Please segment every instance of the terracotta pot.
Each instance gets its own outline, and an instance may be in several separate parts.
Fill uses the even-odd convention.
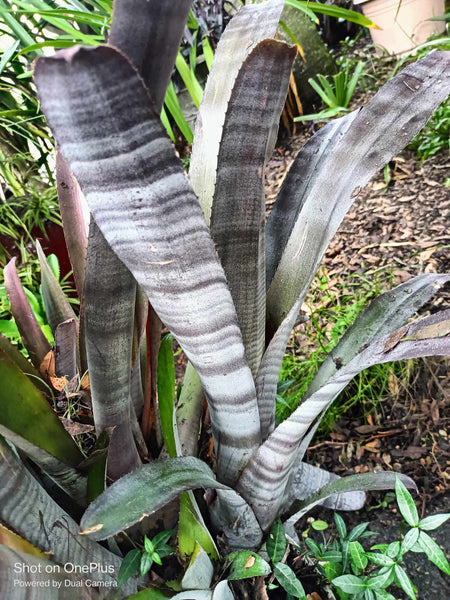
[[[402,0],[400,8],[398,8],[400,0],[354,0],[355,5],[360,5],[364,14],[381,28],[381,30],[370,29],[370,33],[375,45],[382,47],[390,54],[401,54],[411,50],[427,40],[430,36],[442,33],[445,29],[445,21],[427,21],[430,17],[443,16],[445,12],[445,0]]]

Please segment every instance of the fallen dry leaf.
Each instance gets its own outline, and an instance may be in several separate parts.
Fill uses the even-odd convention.
[[[249,568],[253,566],[255,562],[255,557],[251,556],[247,559],[247,560],[244,565],[244,568]]]
[[[434,338],[438,338],[446,336],[450,334],[450,320],[445,320],[438,323],[433,324],[425,327],[413,335],[414,339],[419,340]]]
[[[409,327],[405,327],[395,332],[389,336],[385,344],[383,349],[385,353],[393,349],[406,335],[408,331]]]
[[[95,427],[92,425],[79,423],[70,419],[65,418],[61,417],[60,420],[68,433],[73,436],[91,432],[95,430]]]

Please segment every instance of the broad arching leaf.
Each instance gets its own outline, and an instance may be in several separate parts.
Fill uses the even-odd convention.
[[[226,111],[236,77],[245,59],[260,41],[274,37],[284,5],[284,0],[271,0],[260,4],[248,4],[240,9],[237,15],[232,19],[224,32],[216,49],[197,118],[189,174],[193,188],[198,197],[208,224],[210,220],[218,166],[218,157]]]
[[[110,32],[109,42],[125,54],[140,73],[151,94],[157,113],[161,111],[167,87],[169,83],[183,32],[191,4],[191,0],[132,0],[115,0]]]
[[[133,437],[130,425],[131,397],[131,365],[136,283],[132,275],[111,249],[95,222],[91,218],[86,270],[84,301],[84,329],[94,420],[98,436],[107,428],[114,427],[108,451],[108,473],[114,480],[141,465]]]
[[[148,93],[132,66],[122,55],[112,48],[101,47],[94,49],[77,48],[60,52],[54,57],[41,59],[36,63],[35,75],[44,111],[65,157],[68,161],[85,195],[96,222],[109,244],[133,274],[162,320],[174,334],[201,378],[209,403],[218,460],[218,476],[222,481],[233,482],[259,443],[259,418],[253,379],[247,363],[233,303],[200,207],[158,118],[149,105]],[[80,89],[91,90],[82,97],[75,91]],[[123,109],[132,103],[133,111]]]
[[[296,53],[296,48],[274,40],[264,40],[257,45],[243,63],[234,83],[226,112],[218,158],[218,163],[211,218],[211,234],[224,269],[236,309],[247,357],[252,373],[256,375],[265,345],[265,305],[266,301],[265,268],[265,166],[272,153],[276,140],[281,113],[286,97],[290,73]]]
[[[436,314],[413,323],[384,337],[361,349],[359,353],[343,367],[322,387],[296,409],[291,416],[279,425],[261,446],[249,462],[240,479],[237,488],[252,507],[263,529],[268,527],[284,501],[291,474],[298,456],[299,444],[322,413],[328,407],[351,380],[361,371],[376,364],[426,356],[450,354],[450,338],[446,335],[449,330],[450,320],[450,309]]]
[[[411,141],[425,124],[434,111],[450,92],[450,52],[437,51],[408,66],[382,88],[356,116],[345,134],[330,143],[326,155],[312,174],[305,171],[304,176],[308,181],[307,190],[301,188],[302,197],[296,197],[302,205],[288,238],[286,227],[281,230],[281,237],[274,245],[283,249],[267,297],[268,322],[273,323],[274,331],[282,323],[299,297],[304,297],[330,241],[348,210],[371,177]],[[293,218],[297,209],[291,210],[293,203],[285,203]],[[294,161],[293,176],[297,169]]]
[[[123,477],[114,483],[90,505],[84,514],[81,522],[82,534],[86,535],[95,540],[103,540],[127,528],[153,513],[183,492],[192,489],[205,488],[230,489],[217,481],[214,474],[208,466],[201,460],[193,457],[162,459],[144,466]]]

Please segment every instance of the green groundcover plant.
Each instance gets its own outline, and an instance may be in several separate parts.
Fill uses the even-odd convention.
[[[438,514],[419,519],[413,497],[398,478],[395,484],[395,495],[399,510],[409,528],[399,541],[387,543],[385,539],[370,547],[370,551],[366,551],[361,543],[363,538],[372,537],[377,534],[368,530],[369,522],[361,523],[348,532],[344,521],[338,513],[333,514],[338,536],[334,539],[326,539],[321,543],[307,537],[305,543],[308,549],[307,558],[312,560],[321,574],[335,587],[338,597],[343,600],[393,600],[394,596],[387,590],[392,586],[399,588],[412,600],[416,599],[416,587],[405,569],[404,556],[411,551],[425,554],[427,558],[446,574],[450,576],[450,566],[442,550],[427,532],[438,528],[450,518],[450,514]],[[329,526],[323,521],[316,521],[312,523],[314,529],[324,531]]]
[[[378,297],[363,311],[325,360],[295,411],[275,428],[277,384],[285,347],[319,263],[337,227],[367,181],[412,139],[449,92],[449,53],[437,52],[406,68],[376,94],[366,107],[325,125],[306,145],[292,164],[269,218],[265,221],[264,170],[273,148],[296,49],[274,39],[284,3],[278,0],[246,6],[231,20],[218,45],[200,107],[188,179],[159,118],[190,4],[187,0],[155,1],[119,0],[115,3],[108,46],[70,48],[35,62],[35,78],[41,105],[59,148],[56,175],[62,219],[80,301],[80,317],[74,313],[39,247],[43,301],[55,343],[52,349],[32,314],[12,261],[4,268],[5,286],[17,326],[30,356],[31,364],[2,337],[0,352],[1,445],[0,460],[0,518],[5,525],[2,539],[16,540],[0,546],[0,589],[3,597],[14,595],[14,563],[42,565],[27,572],[31,580],[75,581],[55,598],[129,597],[140,585],[154,587],[139,596],[208,599],[232,598],[242,576],[236,576],[243,551],[253,553],[261,547],[277,517],[290,524],[319,502],[344,511],[362,507],[366,490],[393,488],[395,473],[368,473],[342,478],[303,462],[304,453],[326,409],[358,372],[374,364],[450,352],[449,310],[405,325],[411,316],[449,279],[446,275],[424,274]],[[91,403],[97,444],[88,458],[67,432],[43,395],[59,393]],[[171,529],[176,524],[179,554],[191,556],[186,572],[169,590],[148,574],[162,557],[150,529]],[[189,358],[176,408],[171,336],[160,339],[162,321]],[[116,587],[123,552],[131,546],[140,553],[141,581],[135,575]],[[231,552],[229,575],[218,582],[207,565],[207,554],[217,561],[219,539]],[[199,433],[207,435],[210,426],[213,445],[199,457]],[[78,183],[92,212],[87,236]],[[92,588],[83,566],[92,564],[102,585]],[[49,598],[47,589],[31,586],[32,599]],[[80,568],[69,573],[51,568],[71,562]],[[247,571],[256,557],[246,558],[247,578],[263,573]],[[195,489],[207,489],[204,501],[193,495]],[[415,483],[402,475],[402,481],[411,489]]]

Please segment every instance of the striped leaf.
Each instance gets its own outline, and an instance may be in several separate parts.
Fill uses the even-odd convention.
[[[448,93],[450,84],[449,53],[437,52],[408,67],[379,91],[362,111],[353,113],[327,125],[301,150],[290,169],[267,222],[267,281],[270,285],[267,297],[267,321],[270,342],[262,360],[256,382],[263,440],[273,428],[276,388],[285,348],[310,284],[329,243],[346,213],[367,181],[418,132],[435,109]]]
[[[193,188],[198,197],[208,224],[210,220],[218,166],[218,157],[227,107],[232,93],[233,86],[243,62],[258,43],[265,39],[274,37],[284,5],[284,0],[271,0],[260,4],[249,4],[243,7],[230,22],[223,34],[217,46],[197,118],[189,174]]]
[[[393,472],[381,471],[380,472],[351,475],[332,482],[326,485],[315,494],[301,502],[294,503],[290,508],[286,515],[292,515],[285,523],[286,528],[290,528],[305,514],[315,506],[322,503],[322,501],[331,496],[337,494],[343,494],[355,491],[373,491],[391,489],[395,488],[395,483],[396,477],[399,477],[405,485],[412,489],[418,490],[413,480],[407,476]],[[345,528],[345,523],[339,515],[335,512],[335,519],[337,526],[340,521]],[[346,532],[344,531],[340,538],[346,537]]]
[[[296,48],[274,40],[265,40],[257,45],[243,63],[235,81],[226,112],[218,158],[218,163],[211,218],[211,233],[224,270],[235,305],[247,356],[252,371],[255,376],[265,347],[265,205],[264,178],[265,166],[272,153],[276,140],[281,113],[286,97],[290,73],[296,53]]]
[[[86,535],[95,540],[103,540],[129,527],[157,510],[185,491],[193,489],[206,488],[229,489],[224,485],[218,482],[210,468],[202,461],[193,457],[182,457],[178,458],[162,459],[144,466],[123,477],[114,483],[90,505],[84,514],[81,522],[82,534]]]
[[[374,299],[347,330],[337,345],[323,362],[305,394],[306,399],[321,387],[336,373],[338,369],[347,364],[358,352],[360,348],[386,335],[394,329],[400,327],[422,306],[431,299],[450,278],[449,274],[438,275],[430,273],[417,276]]]
[[[51,348],[49,343],[38,323],[34,315],[19,278],[17,272],[15,265],[15,257],[4,267],[4,280],[6,292],[10,303],[11,311],[16,323],[24,345],[28,352],[33,364],[38,370],[44,358]]]
[[[66,376],[69,381],[77,374],[77,360],[78,324],[75,319],[70,319],[58,325],[55,331],[54,339],[55,343],[54,353],[55,357],[55,368],[56,376],[61,377]]]
[[[46,552],[50,552],[54,561],[61,564],[70,563],[82,565],[94,562],[113,567],[114,573],[96,572],[95,577],[98,581],[111,582],[116,580],[121,561],[119,557],[88,539],[79,537],[79,526],[44,490],[35,477],[24,466],[14,451],[0,437],[0,479],[2,483],[0,490],[0,517],[2,521],[40,550]],[[124,594],[120,594],[121,598],[135,591],[135,583],[131,581],[123,587]]]
[[[83,508],[87,507],[87,484],[86,477],[81,474],[79,470],[66,464],[39,446],[4,426],[0,423],[0,435],[12,443],[23,452],[45,471],[46,474],[71,498],[75,501],[77,505]],[[44,431],[48,435],[49,431]]]
[[[233,483],[260,441],[259,418],[253,379],[247,363],[233,303],[199,204],[185,177],[182,165],[175,155],[156,114],[150,109],[148,93],[130,63],[113,48],[101,47],[95,49],[67,49],[51,58],[42,58],[36,65],[35,74],[43,109],[62,151],[82,188],[97,224],[114,251],[133,274],[162,320],[173,333],[200,376],[209,404],[218,461],[219,480]],[[73,89],[91,90],[81,98]],[[133,104],[133,112],[123,109]]]
[[[340,477],[327,471],[300,461],[300,463],[294,469],[294,473],[292,481],[290,485],[287,499],[285,503],[286,508],[289,508],[295,500],[303,500],[313,495],[326,485],[332,482],[340,479]],[[358,510],[363,507],[366,497],[365,493],[360,491],[350,492],[328,497],[323,500],[322,505],[330,509],[342,511]]]
[[[348,383],[361,371],[375,364],[433,355],[446,355],[450,353],[450,337],[439,337],[441,329],[450,321],[450,311],[443,311],[429,317],[425,318],[374,342],[358,354],[320,389],[298,407],[289,418],[279,425],[258,450],[249,462],[240,479],[237,488],[244,496],[253,508],[258,519],[264,528],[268,527],[281,506],[297,456],[298,445],[316,420],[331,404]]]
[[[84,297],[84,323],[86,350],[89,373],[93,413],[97,436],[107,428],[114,427],[108,451],[108,474],[113,480],[118,478],[141,464],[133,437],[130,424],[131,395],[131,363],[136,285],[133,276],[113,252],[93,219],[91,218],[88,248]]]
[[[358,352],[360,348],[387,334],[395,328],[400,327],[444,285],[449,279],[449,275],[422,274],[375,298],[347,330],[337,345],[330,353],[322,364],[304,395],[303,400],[308,398],[328,381],[341,367],[346,365]],[[312,438],[325,412],[325,410],[317,419],[315,424],[303,439],[300,447],[298,459],[302,460]]]
[[[370,178],[406,145],[422,128],[434,111],[450,92],[450,54],[446,52],[434,52],[407,67],[379,90],[366,106],[356,115],[347,131],[330,144],[327,154],[314,173],[304,173],[309,182],[298,201],[303,203],[288,238],[278,240],[275,244],[283,249],[267,294],[268,318],[275,328],[281,324],[299,297],[306,293],[327,247],[346,213]]]
[[[138,0],[115,0],[110,32],[109,42],[127,56],[139,72],[151,93],[155,109],[159,113],[162,107],[166,91],[172,72],[192,0],[149,0],[145,2]]]

